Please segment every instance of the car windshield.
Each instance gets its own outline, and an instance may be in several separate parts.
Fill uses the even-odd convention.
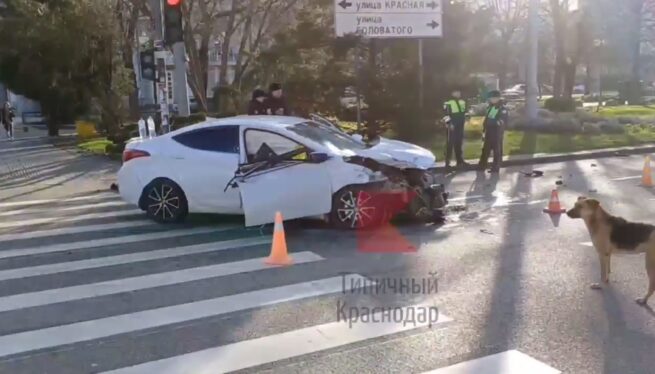
[[[300,123],[287,127],[287,129],[299,135],[322,145],[328,148],[336,150],[363,150],[368,147],[363,143],[359,142],[348,135],[340,132],[336,130],[309,120],[308,122]]]

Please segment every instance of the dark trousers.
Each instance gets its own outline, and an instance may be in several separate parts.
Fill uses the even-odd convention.
[[[449,165],[451,160],[453,151],[454,151],[457,163],[458,164],[464,164],[463,153],[464,127],[464,123],[460,124],[453,124],[450,128],[448,134],[449,137],[447,147],[445,162],[446,165]]]
[[[484,168],[486,168],[488,164],[488,159],[491,152],[494,153],[492,169],[498,170],[502,161],[503,151],[503,138],[504,132],[501,126],[489,126],[485,131],[483,147],[479,165]]]

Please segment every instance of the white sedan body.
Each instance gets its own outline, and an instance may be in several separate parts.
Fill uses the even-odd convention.
[[[124,200],[142,208],[141,200],[147,186],[157,178],[170,179],[180,187],[186,198],[189,213],[207,213],[245,215],[246,227],[274,222],[276,212],[281,212],[285,220],[306,217],[323,216],[331,212],[333,205],[333,194],[345,186],[366,184],[387,178],[363,166],[343,161],[345,156],[364,156],[383,162],[399,162],[424,170],[436,167],[434,155],[429,151],[411,144],[386,139],[376,146],[369,147],[353,138],[306,119],[280,116],[239,116],[222,119],[212,119],[163,135],[148,139],[134,139],[126,145],[126,153],[141,152],[141,156],[125,160],[118,174],[119,191]],[[296,162],[290,165],[285,163],[270,166],[244,177],[235,175],[242,165],[253,164],[253,158],[263,144],[267,144],[278,156],[303,146],[312,152],[327,155],[323,162]]]

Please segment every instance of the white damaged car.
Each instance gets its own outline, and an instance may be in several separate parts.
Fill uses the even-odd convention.
[[[123,164],[118,174],[119,191],[124,200],[144,210],[148,216],[159,222],[180,222],[190,213],[207,213],[244,215],[246,227],[272,223],[278,210],[287,219],[322,217],[338,228],[356,229],[370,227],[400,213],[425,221],[441,220],[448,197],[442,185],[436,184],[435,157],[430,151],[408,143],[385,139],[372,146],[318,121],[284,116],[240,116],[220,119],[212,119],[150,139],[134,139],[127,144],[123,156]]]

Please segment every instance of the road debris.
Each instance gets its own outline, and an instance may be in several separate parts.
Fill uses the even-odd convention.
[[[494,235],[495,234],[485,229],[480,229],[480,232],[486,234],[490,235]]]
[[[544,174],[544,172],[539,170],[535,170],[531,172],[520,171],[520,173],[524,175],[526,177],[533,178],[542,177]]]

